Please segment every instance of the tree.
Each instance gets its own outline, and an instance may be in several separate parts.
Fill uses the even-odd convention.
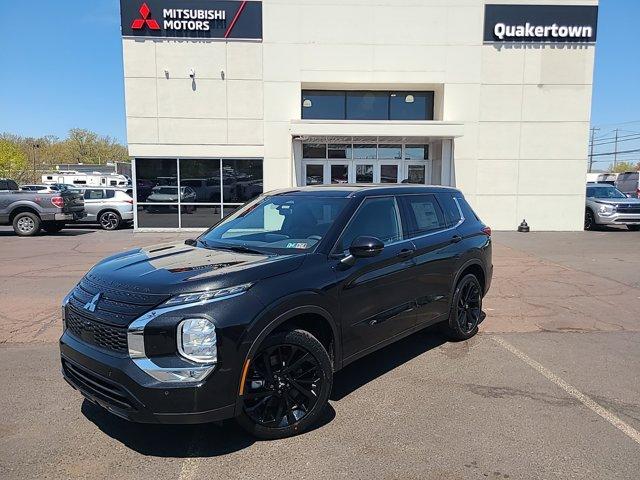
[[[0,141],[0,177],[12,178],[21,181],[25,175],[28,167],[27,156],[18,143],[13,141],[2,138]]]
[[[612,172],[616,173],[620,173],[630,171],[635,171],[640,169],[640,163],[635,165],[633,163],[629,162],[619,162],[613,167]]]

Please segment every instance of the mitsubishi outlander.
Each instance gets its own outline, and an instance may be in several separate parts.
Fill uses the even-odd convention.
[[[243,206],[195,239],[184,242],[136,249],[107,257],[92,268],[62,302],[63,332],[60,344],[63,377],[86,398],[125,420],[153,423],[197,423],[236,418],[245,429],[259,438],[280,438],[303,432],[317,421],[328,401],[334,374],[349,363],[429,325],[441,324],[453,340],[466,340],[476,334],[483,317],[482,302],[492,280],[491,231],[478,218],[459,191],[454,188],[408,185],[327,185],[268,192]]]

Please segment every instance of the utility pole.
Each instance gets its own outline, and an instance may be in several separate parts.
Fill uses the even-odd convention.
[[[618,147],[618,129],[615,129],[615,140],[614,155],[613,170],[615,171],[617,163]]]
[[[589,157],[589,165],[588,172],[590,173],[592,172],[593,164],[594,146],[594,142],[595,132],[600,129],[593,127],[591,129],[590,154]]]

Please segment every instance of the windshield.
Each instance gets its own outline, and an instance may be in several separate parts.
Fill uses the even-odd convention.
[[[587,197],[606,199],[614,199],[627,198],[626,195],[621,192],[616,188],[611,186],[595,186],[591,187],[587,187]]]
[[[208,247],[234,247],[241,246],[268,253],[302,253],[310,251],[320,242],[347,203],[349,199],[303,196],[284,195],[280,196],[261,197],[226,218],[200,238]]]

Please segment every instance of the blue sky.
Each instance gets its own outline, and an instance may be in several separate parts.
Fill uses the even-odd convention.
[[[0,25],[4,40],[0,49],[0,131],[35,136],[51,134],[63,137],[70,128],[81,126],[126,142],[118,0],[32,0],[28,2],[4,1]],[[602,0],[600,10],[592,122],[603,127],[602,135],[619,123],[638,121],[622,127],[632,130],[640,130],[640,60],[640,39],[636,33],[640,10],[640,2],[636,0]]]

